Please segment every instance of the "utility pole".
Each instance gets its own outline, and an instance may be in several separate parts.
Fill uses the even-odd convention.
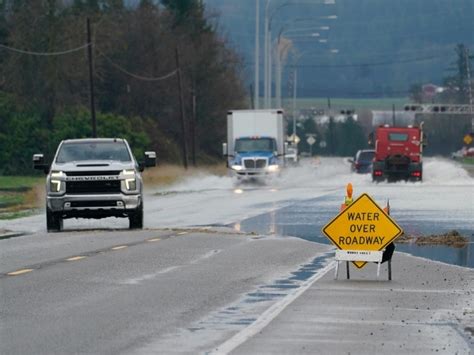
[[[468,90],[469,100],[469,104],[471,107],[471,132],[474,132],[474,113],[472,108],[473,102],[472,94],[471,81],[470,58],[469,51],[469,50],[466,46],[464,51],[466,66],[467,80]]]
[[[396,119],[395,104],[392,104],[392,126],[395,127],[396,123]]]
[[[253,106],[255,109],[259,109],[259,49],[260,51],[259,44],[259,22],[260,24],[259,17],[259,0],[256,0],[256,19],[255,42],[255,63],[254,96],[254,102]]]
[[[179,51],[177,46],[175,52],[176,65],[177,75],[177,80],[179,93],[180,109],[181,123],[182,139],[182,143],[183,165],[186,170],[188,167],[188,155],[187,140],[186,133],[185,116],[184,103],[182,85],[180,65],[179,58]]]
[[[192,163],[195,168],[196,166],[196,114],[196,96],[195,83],[193,83],[192,96],[192,109],[191,130],[191,150]]]
[[[90,105],[92,125],[92,137],[97,138],[96,115],[95,109],[94,80],[93,65],[92,48],[91,33],[90,24],[90,20],[91,19],[87,18],[87,43],[89,72],[89,77],[90,99]]]
[[[252,84],[249,85],[250,101],[250,109],[256,109],[255,105],[254,96],[254,92]]]
[[[266,0],[265,8],[264,29],[264,108],[269,108],[269,69],[269,54],[270,50],[269,35],[269,18],[268,14],[270,2],[272,0]]]
[[[293,142],[296,146],[296,105],[297,85],[297,70],[296,65],[294,69],[293,80],[293,136],[294,142]]]
[[[268,68],[267,66],[268,74],[268,104],[267,108],[272,108],[272,68],[273,64],[272,63],[273,51],[272,38],[271,31],[269,28],[268,33]]]

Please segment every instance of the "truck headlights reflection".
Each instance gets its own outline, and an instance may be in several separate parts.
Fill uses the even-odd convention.
[[[274,172],[275,172],[279,170],[279,166],[277,165],[269,165],[267,169],[269,170],[267,171]]]

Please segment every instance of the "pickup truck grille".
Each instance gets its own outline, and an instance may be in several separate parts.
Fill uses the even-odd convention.
[[[244,159],[243,161],[245,169],[246,168],[265,168],[267,164],[267,160],[265,159]]]
[[[73,171],[71,172],[66,172],[64,173],[68,176],[102,176],[119,175],[121,171]]]
[[[121,193],[121,185],[120,180],[114,180],[110,181],[66,181],[66,194],[96,194]]]

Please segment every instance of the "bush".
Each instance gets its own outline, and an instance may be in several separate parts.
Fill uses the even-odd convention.
[[[58,113],[54,117],[51,130],[47,128],[41,116],[32,109],[18,107],[11,96],[0,92],[0,175],[6,175],[33,174],[32,165],[32,155],[36,153],[44,153],[47,160],[51,160],[60,141],[66,139],[91,137],[91,121],[89,112],[83,108],[79,108]],[[128,141],[137,159],[141,158],[146,150],[151,149],[151,139],[147,132],[144,120],[138,117],[128,118],[120,115],[97,113],[97,128],[99,137],[124,138]]]

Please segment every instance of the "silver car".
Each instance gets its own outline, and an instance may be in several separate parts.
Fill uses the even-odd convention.
[[[60,143],[51,165],[45,163],[43,154],[34,154],[33,159],[34,168],[42,170],[47,174],[46,185],[46,219],[48,231],[61,231],[64,219],[71,218],[83,218],[128,217],[130,229],[143,228],[143,181],[140,173],[147,167],[156,165],[156,152],[146,152],[144,162],[137,162],[126,140],[114,138],[95,138],[93,139],[83,139],[65,140]]]

